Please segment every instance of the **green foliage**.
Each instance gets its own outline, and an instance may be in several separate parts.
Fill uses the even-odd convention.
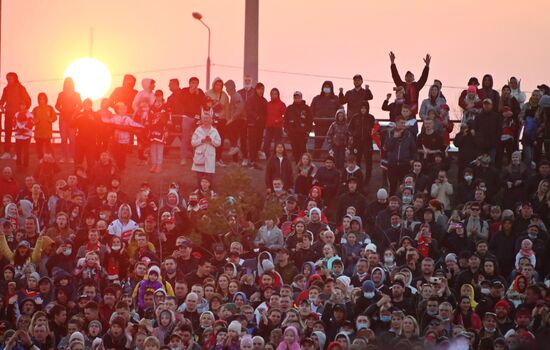
[[[263,221],[268,218],[276,218],[280,216],[282,212],[282,208],[278,204],[269,202],[264,205],[264,201],[263,196],[256,192],[249,174],[239,167],[235,167],[226,171],[217,182],[215,189],[217,194],[216,198],[209,200],[209,205],[203,217],[198,221],[197,226],[191,234],[193,240],[199,244],[215,239],[215,236],[221,236],[229,231],[230,227],[227,219],[231,215],[235,216],[240,220],[252,221],[256,227]]]

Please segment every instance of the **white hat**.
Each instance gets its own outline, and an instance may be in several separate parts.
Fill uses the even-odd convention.
[[[381,188],[377,191],[377,199],[380,200],[384,200],[388,198],[388,194],[386,190],[387,189]]]
[[[366,245],[365,250],[366,251],[371,251],[375,253],[377,252],[377,246],[375,245],[376,244],[370,243]]]

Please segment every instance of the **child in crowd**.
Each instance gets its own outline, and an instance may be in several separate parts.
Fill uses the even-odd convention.
[[[26,168],[29,163],[29,151],[31,138],[33,137],[33,129],[34,127],[33,114],[29,112],[28,108],[26,104],[22,103],[19,110],[16,114],[15,132],[16,148],[16,163],[18,167],[22,166]]]
[[[131,132],[136,129],[142,129],[143,125],[133,120],[127,114],[127,106],[123,103],[116,104],[116,113],[110,120],[110,124],[113,124],[115,127],[113,147],[112,151],[115,162],[117,166],[120,170],[125,170],[126,156],[129,151],[132,139],[132,135]]]
[[[342,108],[336,112],[335,121],[331,125],[327,133],[327,139],[329,147],[329,154],[335,158],[336,168],[340,171],[344,169],[344,165],[346,154],[347,148],[350,143],[351,134],[349,130],[346,121],[346,117],[345,112]]]
[[[147,129],[148,139],[150,146],[150,155],[151,165],[150,172],[155,173],[160,173],[162,169],[164,146],[168,137],[167,120],[166,112],[163,108],[164,104],[162,99],[156,99],[148,118],[147,123]]]

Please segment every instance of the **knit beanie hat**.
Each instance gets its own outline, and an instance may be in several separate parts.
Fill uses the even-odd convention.
[[[235,320],[231,322],[228,327],[228,331],[233,331],[239,334],[241,333],[241,330],[242,326],[240,322],[236,320]]]

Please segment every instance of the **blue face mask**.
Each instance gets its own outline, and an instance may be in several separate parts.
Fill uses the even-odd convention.
[[[387,323],[391,321],[391,315],[380,315],[380,321],[384,323]]]
[[[331,88],[329,87],[325,87],[324,86],[323,91],[325,94],[329,94],[331,92]]]

